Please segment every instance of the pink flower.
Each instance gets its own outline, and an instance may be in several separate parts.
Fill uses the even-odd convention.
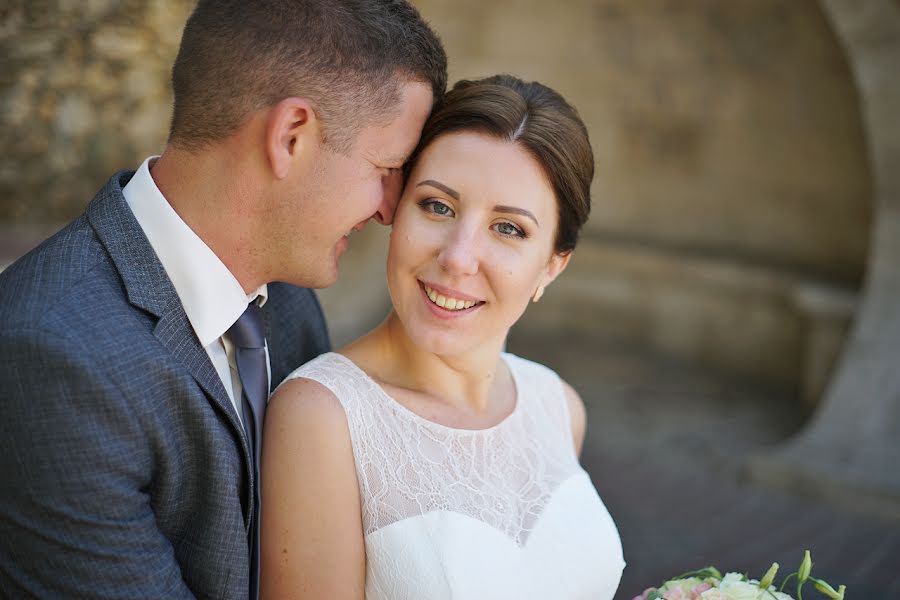
[[[641,595],[636,596],[631,600],[645,600],[649,596],[650,592],[654,591],[656,588],[651,587],[646,589],[645,589]]]
[[[664,593],[663,597],[667,600],[686,600],[682,589],[679,587],[668,591]]]
[[[708,583],[705,583],[694,586],[690,591],[690,600],[697,600],[703,592],[708,590],[712,588],[712,585]]]

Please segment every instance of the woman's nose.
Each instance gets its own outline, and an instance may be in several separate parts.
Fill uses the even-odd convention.
[[[438,264],[449,273],[459,275],[472,275],[478,272],[480,251],[478,241],[474,235],[460,229],[450,235],[441,248],[438,255]]]

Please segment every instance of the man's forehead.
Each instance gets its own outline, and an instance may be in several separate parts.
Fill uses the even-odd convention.
[[[420,135],[420,130],[413,125],[408,125],[404,128],[394,128],[380,131],[374,136],[368,140],[368,153],[382,165],[399,166],[405,163],[414,149]]]
[[[409,155],[409,151],[401,154],[387,154],[379,158],[387,164],[401,164],[405,163]]]
[[[371,125],[364,133],[369,138],[371,151],[381,162],[399,165],[405,162],[414,149],[421,134],[421,130],[432,107],[433,96],[429,87],[417,82],[409,82],[402,85],[400,102],[385,123]]]

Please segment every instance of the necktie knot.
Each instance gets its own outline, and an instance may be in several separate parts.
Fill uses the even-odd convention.
[[[245,311],[231,327],[228,331],[232,343],[241,348],[264,348],[265,344],[265,339],[263,322],[260,309],[255,300],[250,303]]]

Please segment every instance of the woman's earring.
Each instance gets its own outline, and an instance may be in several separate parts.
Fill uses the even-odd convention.
[[[540,300],[544,292],[544,286],[539,286],[533,296],[532,300],[535,304],[536,303]]]

